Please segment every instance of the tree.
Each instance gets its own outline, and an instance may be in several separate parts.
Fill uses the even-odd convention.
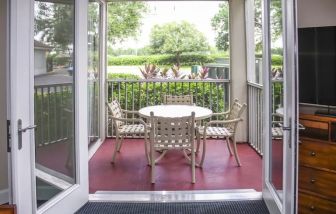
[[[48,3],[38,2],[35,8],[35,25],[34,30],[35,35],[39,35],[40,41],[45,42],[53,46],[55,51],[63,52],[67,51],[70,55],[72,51],[69,46],[73,46],[74,30],[74,4],[52,4]]]
[[[107,23],[108,27],[107,31],[108,35],[108,41],[114,44],[119,41],[122,41],[128,38],[137,36],[140,26],[142,25],[141,20],[143,16],[148,10],[146,2],[134,1],[127,1],[129,2],[122,1],[116,2],[118,1],[113,1],[108,4],[108,16]]]
[[[209,50],[209,46],[203,33],[198,30],[194,25],[189,23],[185,21],[179,23],[175,22],[168,23],[161,25],[154,25],[151,31],[150,36],[150,46],[152,53],[157,54],[174,54],[176,59],[176,65],[179,66],[180,64],[180,57],[182,53],[187,52],[192,52]]]
[[[214,16],[211,20],[211,24],[212,28],[216,31],[216,35],[217,34],[215,39],[216,43],[216,47],[220,50],[222,50],[227,51],[229,47],[229,8],[228,3],[223,3],[219,5],[219,9],[218,13],[214,15]]]
[[[274,42],[279,39],[282,33],[282,12],[281,1],[279,0],[272,0],[270,4],[270,20],[271,40]],[[262,0],[256,0],[254,1],[255,13],[255,40],[256,50],[261,52],[262,46]]]

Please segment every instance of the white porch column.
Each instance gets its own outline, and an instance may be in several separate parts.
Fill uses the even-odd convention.
[[[230,53],[231,87],[231,98],[232,102],[236,97],[242,103],[247,103],[247,74],[246,51],[246,42],[245,19],[245,0],[229,0],[230,18]],[[248,123],[247,110],[243,113],[243,121],[238,125],[238,129],[236,140],[240,142],[247,142]]]

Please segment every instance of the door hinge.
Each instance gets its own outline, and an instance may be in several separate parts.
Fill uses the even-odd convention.
[[[11,123],[10,125],[10,120],[7,120],[7,152],[11,152],[11,132],[10,127]]]

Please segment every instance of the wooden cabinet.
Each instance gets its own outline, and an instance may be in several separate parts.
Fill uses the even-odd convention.
[[[336,214],[336,140],[335,136],[336,130],[336,118],[311,115],[300,115],[300,124],[305,125],[305,130],[300,132],[299,161],[299,174],[298,183],[299,187],[298,208],[298,212],[303,214],[310,213],[327,214],[331,213]]]

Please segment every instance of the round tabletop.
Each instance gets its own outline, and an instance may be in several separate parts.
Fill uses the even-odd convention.
[[[279,107],[281,108],[276,109],[276,113],[282,115],[284,114],[284,110],[283,107]]]
[[[195,120],[200,120],[205,119],[211,117],[212,113],[214,113],[210,109],[202,107],[190,105],[157,105],[155,106],[150,106],[142,108],[139,111],[140,116],[147,118],[150,117],[150,112],[153,112],[155,116],[171,118],[174,117],[181,117],[190,116],[192,112],[195,112]]]

